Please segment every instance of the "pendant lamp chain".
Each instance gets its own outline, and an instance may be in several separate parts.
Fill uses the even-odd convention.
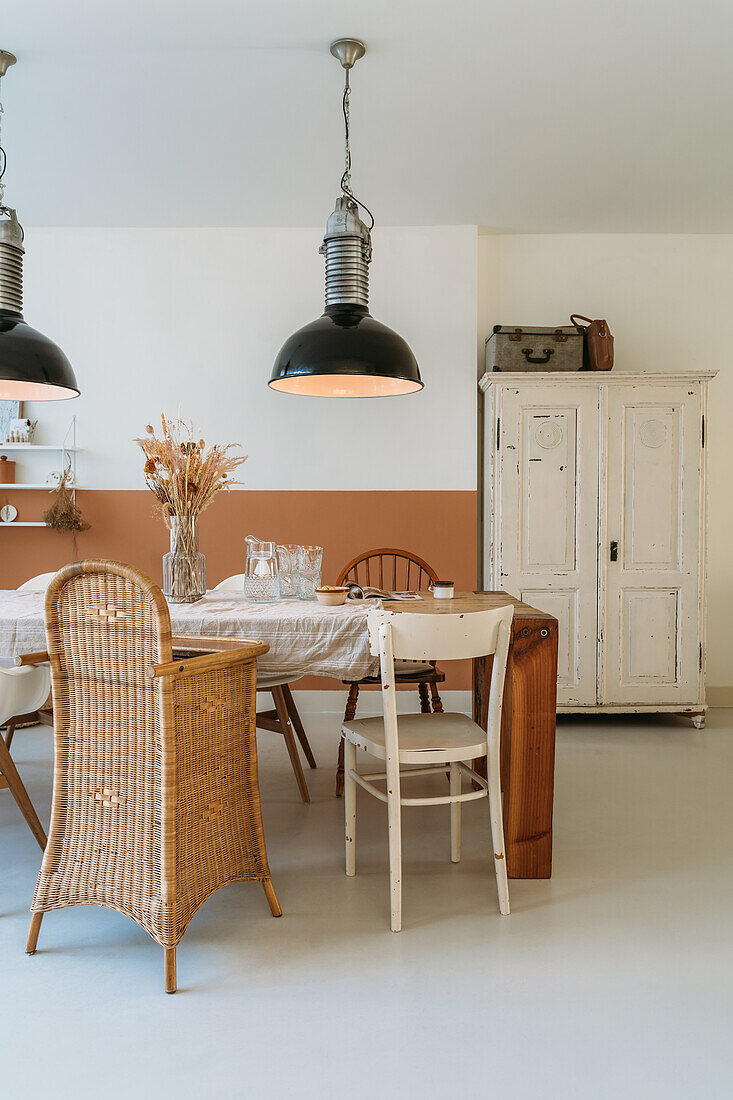
[[[375,223],[374,216],[367,206],[355,196],[352,189],[351,180],[352,157],[350,147],[350,97],[351,91],[348,67],[345,71],[345,84],[342,101],[342,108],[344,121],[345,141],[345,152],[344,159],[345,167],[341,182],[341,190],[347,199],[354,202],[364,210],[370,219],[369,231],[373,230]],[[371,254],[371,243],[369,250]]]
[[[342,104],[344,120],[345,134],[345,168],[341,182],[341,188],[345,195],[351,195],[351,169],[352,161],[350,147],[350,92],[349,71],[346,69],[345,78],[345,85]],[[2,108],[0,103],[0,113]]]
[[[6,168],[7,160],[5,151],[2,145],[2,125],[4,110],[2,102],[2,79],[0,76],[0,209],[4,209],[4,202],[5,188],[4,177]]]
[[[16,211],[5,205],[5,189],[6,185],[4,180],[7,164],[7,155],[2,142],[2,125],[4,113],[4,108],[2,100],[2,75],[0,75],[0,215],[8,215],[16,222],[21,235],[21,241],[24,237],[24,231],[22,226],[17,220],[17,216]]]

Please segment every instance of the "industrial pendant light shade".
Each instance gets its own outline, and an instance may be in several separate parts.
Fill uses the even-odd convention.
[[[364,44],[354,39],[342,39],[332,44],[331,51],[340,61],[346,73],[343,107],[346,140],[345,169],[341,182],[341,194],[327,223],[325,236],[320,250],[326,260],[326,307],[322,316],[294,333],[284,344],[276,360],[269,384],[271,388],[291,394],[321,397],[382,397],[403,395],[419,391],[423,386],[415,356],[403,338],[371,316],[368,309],[369,287],[369,265],[372,256],[371,231],[375,222],[366,206],[355,198],[351,189],[351,157],[349,143],[349,70],[365,51]],[[359,215],[360,205],[372,220],[368,227]]]
[[[327,308],[322,316],[296,332],[282,346],[269,385],[274,389],[297,395],[343,397],[375,397],[396,396],[419,391],[423,386],[415,357],[405,340],[392,330],[374,319],[365,307],[356,305],[336,305]]]
[[[26,323],[23,316],[23,231],[17,219],[16,211],[4,204],[4,186],[2,180],[5,170],[5,154],[0,143],[0,400],[36,401],[41,400],[56,400],[76,397],[80,392],[70,363],[59,347],[49,339]],[[0,79],[16,60],[14,56],[6,51],[0,51]]]

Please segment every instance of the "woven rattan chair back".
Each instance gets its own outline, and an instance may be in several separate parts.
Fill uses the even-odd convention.
[[[438,575],[426,561],[408,551],[391,548],[380,548],[367,551],[350,561],[341,571],[336,581],[338,585],[353,583],[396,591],[425,590],[438,579]]]
[[[89,561],[69,566],[58,573],[47,590],[45,614],[53,693],[55,758],[51,827],[32,906],[36,938],[42,912],[74,904],[99,904],[130,916],[166,949],[166,989],[175,988],[175,949],[196,909],[219,887],[238,878],[271,885],[261,821],[255,734],[256,655],[265,646],[173,663],[170,615],[161,591],[147,576],[119,562]],[[35,949],[33,922],[28,947]]]

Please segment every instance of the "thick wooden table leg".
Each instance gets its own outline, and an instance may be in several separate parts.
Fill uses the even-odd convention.
[[[5,742],[0,736],[0,787],[7,785],[32,832],[42,850],[45,850],[46,842],[46,836],[32,803],[8,750]]]
[[[512,878],[550,878],[552,869],[552,820],[554,785],[557,663],[557,620],[538,614],[537,619],[516,615],[513,624],[513,640],[509,656],[502,722],[502,786],[504,793],[504,825],[508,876]],[[479,658],[474,661],[474,720],[486,729],[491,658]]]

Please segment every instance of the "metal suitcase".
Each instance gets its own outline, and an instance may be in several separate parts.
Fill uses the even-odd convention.
[[[553,329],[542,327],[515,327],[496,325],[486,341],[486,372],[497,372],[580,371],[583,364],[583,334],[573,325]]]

